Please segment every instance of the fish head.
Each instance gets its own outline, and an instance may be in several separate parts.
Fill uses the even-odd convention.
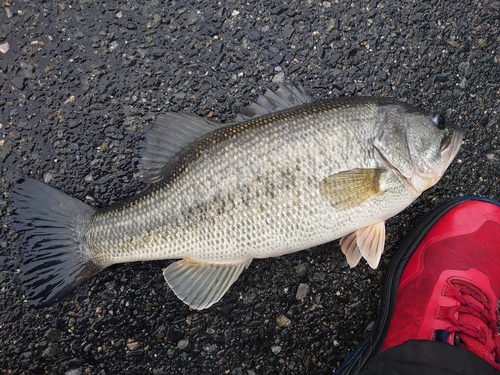
[[[410,106],[398,105],[387,106],[374,143],[376,149],[381,157],[405,179],[416,191],[421,192],[433,186],[443,175],[457,154],[462,142],[463,132],[459,127],[446,121],[442,115],[422,112]]]
[[[422,114],[418,115],[412,114],[407,117],[407,139],[409,152],[414,166],[414,172],[410,179],[413,186],[419,191],[425,190],[433,186],[443,175],[457,154],[461,145],[463,136],[463,131],[457,126],[447,122],[441,114],[424,115]]]

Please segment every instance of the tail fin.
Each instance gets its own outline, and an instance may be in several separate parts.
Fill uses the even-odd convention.
[[[41,307],[49,305],[59,300],[89,278],[103,269],[93,262],[84,239],[84,233],[86,224],[93,213],[94,209],[56,189],[44,183],[31,179],[20,179],[14,187],[11,194],[16,211],[16,229],[24,234],[23,251],[23,259],[21,269],[21,279],[23,283],[27,300],[34,306]]]

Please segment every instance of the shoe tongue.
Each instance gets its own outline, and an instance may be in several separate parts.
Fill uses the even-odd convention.
[[[440,342],[446,343],[452,345],[453,345],[453,341],[450,342],[449,339],[454,338],[452,337],[454,336],[450,337],[451,334],[452,333],[446,330],[436,330],[435,332],[434,339],[435,341]]]

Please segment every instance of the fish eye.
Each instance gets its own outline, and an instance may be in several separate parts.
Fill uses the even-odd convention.
[[[434,123],[440,130],[444,129],[446,121],[444,117],[440,114],[435,114],[432,119]]]

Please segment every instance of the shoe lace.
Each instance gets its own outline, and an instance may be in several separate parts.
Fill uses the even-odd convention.
[[[440,306],[438,313],[438,319],[447,319],[452,325],[445,330],[454,334],[453,344],[464,348],[480,356],[498,369],[500,369],[500,338],[498,334],[498,316],[497,307],[492,305],[491,299],[481,289],[466,281],[457,279],[451,279],[445,289],[444,294],[457,300],[459,304],[455,306]]]

